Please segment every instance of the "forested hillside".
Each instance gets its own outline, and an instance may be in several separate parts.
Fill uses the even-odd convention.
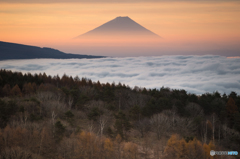
[[[89,79],[76,77],[62,76],[49,76],[45,74],[23,74],[20,72],[14,72],[6,70],[0,70],[0,159],[36,159],[49,159],[53,158],[62,159],[140,159],[179,158],[206,159],[210,159],[210,150],[229,151],[240,151],[240,97],[237,93],[233,92],[227,95],[216,92],[199,95],[190,94],[183,90],[177,90],[163,87],[160,89],[131,88],[121,83],[107,83],[93,82]],[[231,158],[240,157],[239,156],[214,156],[214,158]]]

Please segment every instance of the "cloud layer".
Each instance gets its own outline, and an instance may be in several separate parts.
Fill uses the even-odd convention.
[[[47,74],[52,76],[57,75],[61,76],[65,73],[74,77],[76,76],[89,78],[93,81],[99,81],[104,83],[108,82],[123,83],[132,87],[136,86],[150,88],[154,88],[169,87],[173,89],[184,89],[190,93],[202,94],[202,93],[218,91],[221,93],[225,93],[229,94],[232,90],[240,94],[240,58],[228,58],[221,56],[215,56],[209,55],[207,56],[166,56],[144,57],[107,58],[99,59],[71,59],[67,60],[55,59],[45,59],[23,60],[13,60],[1,61],[0,66],[1,69],[10,69],[8,70],[36,73],[44,72]]]

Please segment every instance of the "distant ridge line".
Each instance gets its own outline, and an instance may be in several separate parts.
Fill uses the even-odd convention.
[[[45,58],[62,59],[79,58],[77,59],[88,58],[103,58],[106,56],[100,56],[86,55],[82,55],[65,53],[55,49],[44,47],[43,48],[35,46],[26,45],[15,43],[6,42],[0,41],[0,60],[19,59],[28,59]]]

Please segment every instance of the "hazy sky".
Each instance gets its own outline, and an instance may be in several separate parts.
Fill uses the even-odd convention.
[[[113,53],[114,48],[108,48],[109,53],[104,52],[103,46],[91,46],[87,49],[87,44],[81,43],[73,38],[97,27],[108,21],[113,19],[118,16],[128,16],[132,19],[153,32],[163,37],[162,41],[158,44],[158,48],[148,54],[141,49],[142,53],[138,53],[138,50],[131,51],[130,56],[145,55],[158,55],[166,53],[173,54],[217,54],[229,56],[235,56],[240,55],[240,17],[240,2],[232,0],[212,0],[208,1],[198,0],[193,1],[187,0],[131,0],[129,1],[107,0],[17,0],[0,0],[0,41],[5,41],[38,46],[55,48],[65,52],[85,54],[98,54],[114,56],[125,56],[129,54],[120,54],[124,49],[117,53]]]

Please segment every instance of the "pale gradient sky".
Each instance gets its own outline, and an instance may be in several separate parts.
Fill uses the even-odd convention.
[[[66,52],[85,54],[91,54],[91,51],[83,51],[86,44],[81,43],[73,38],[97,27],[108,21],[113,19],[118,16],[128,16],[135,21],[153,32],[163,37],[162,41],[158,46],[162,52],[170,52],[170,54],[182,54],[185,52],[196,54],[202,52],[216,53],[232,56],[240,55],[240,17],[240,1],[234,1],[215,0],[207,1],[177,1],[153,0],[149,1],[141,0],[134,0],[126,2],[115,1],[112,3],[108,0],[99,1],[93,0],[89,1],[83,0],[73,0],[69,1],[63,0],[59,1],[55,0],[50,1],[28,0],[0,0],[0,41],[4,41],[46,47],[51,47]],[[137,54],[137,51],[129,55],[148,55],[146,54]],[[120,53],[111,54],[104,53],[106,55],[117,56]],[[92,54],[104,54],[103,52],[92,52]],[[151,55],[158,55],[157,51]]]

